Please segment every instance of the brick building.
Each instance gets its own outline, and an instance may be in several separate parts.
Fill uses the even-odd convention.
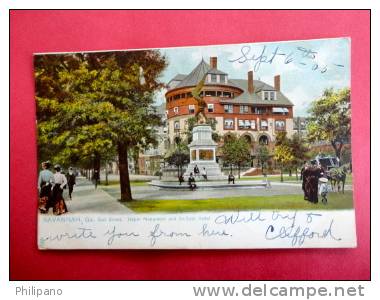
[[[210,65],[203,60],[188,75],[178,74],[168,83],[169,89],[165,95],[168,123],[168,134],[170,142],[174,141],[175,137],[183,135],[186,131],[187,119],[195,115],[197,102],[192,96],[191,91],[198,84],[205,74],[207,74],[205,84],[202,90],[202,94],[207,105],[207,110],[206,114],[208,118],[214,118],[216,122],[216,131],[223,136],[232,132],[245,136],[252,146],[252,152],[258,143],[263,143],[273,147],[275,136],[278,131],[286,131],[290,137],[293,133],[293,104],[281,91],[281,80],[279,75],[275,76],[273,86],[259,80],[254,80],[253,71],[248,72],[246,79],[233,79],[226,73],[218,69],[217,57],[210,57]]]

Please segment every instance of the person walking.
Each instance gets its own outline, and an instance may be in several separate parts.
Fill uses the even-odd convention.
[[[54,182],[54,174],[49,170],[51,165],[49,161],[46,161],[41,164],[42,169],[39,174],[38,180],[39,200],[39,211],[42,213],[47,213],[51,204],[51,193],[52,185]]]
[[[319,180],[320,184],[319,193],[322,198],[321,202],[326,205],[327,203],[328,185],[328,179],[325,177],[321,177]]]
[[[68,212],[63,196],[63,190],[67,184],[67,181],[66,176],[61,173],[61,169],[60,165],[55,165],[54,170],[55,170],[54,177],[54,184],[52,189],[53,209],[53,213],[56,215],[60,215],[64,213]]]
[[[67,175],[66,176],[68,189],[69,195],[70,200],[72,200],[72,195],[74,185],[75,187],[76,181],[76,177],[73,171],[73,169],[74,168],[70,167]]]
[[[323,171],[318,167],[314,164],[312,166],[307,168],[304,173],[305,179],[305,197],[307,197],[307,200],[313,203],[318,203],[318,186],[319,178],[322,177]]]
[[[97,186],[100,178],[98,170],[94,170],[93,176],[93,180],[95,187],[96,190],[97,188]]]
[[[231,171],[228,176],[228,183],[229,185],[231,181],[233,184],[235,184],[235,178],[233,174],[232,173]]]

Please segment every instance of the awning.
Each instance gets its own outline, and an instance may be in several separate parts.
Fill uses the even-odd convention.
[[[287,113],[290,111],[286,108],[278,107],[273,107],[272,112],[275,113]]]

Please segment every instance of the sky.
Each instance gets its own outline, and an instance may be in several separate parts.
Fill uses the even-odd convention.
[[[311,102],[321,96],[324,89],[329,88],[339,89],[345,87],[350,87],[350,38],[335,38],[329,39],[277,42],[265,43],[253,43],[173,48],[160,49],[159,51],[167,57],[169,63],[160,79],[167,84],[176,74],[189,74],[200,62],[203,58],[208,64],[210,56],[218,56],[218,69],[227,73],[230,79],[247,79],[247,71],[254,70],[254,79],[263,81],[273,86],[273,77],[281,74],[281,91],[293,102],[295,116],[307,116],[307,110]],[[156,96],[156,103],[159,104],[165,101],[164,95],[167,90],[161,90]]]

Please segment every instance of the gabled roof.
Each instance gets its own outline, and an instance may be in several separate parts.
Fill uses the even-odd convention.
[[[251,104],[261,104],[265,105],[272,104],[277,106],[280,105],[293,106],[293,104],[281,91],[277,91],[277,99],[273,101],[263,100],[262,97],[261,91],[275,91],[274,87],[259,80],[254,80],[255,93],[251,94],[248,91],[248,81],[245,79],[228,79],[227,83],[213,82],[206,82],[204,86],[217,85],[222,85],[239,88],[244,92],[235,98],[221,98],[219,103]],[[228,74],[215,68],[212,68],[203,60],[193,69],[191,73],[187,75],[182,74],[178,74],[169,82],[169,86],[173,82],[178,81],[179,83],[170,86],[169,90],[185,87],[192,87],[197,85],[203,78],[207,74],[213,74],[226,75]]]
[[[171,81],[181,81],[188,75],[184,74],[177,74],[175,77],[170,80]]]
[[[196,86],[203,78],[210,68],[210,67],[202,58],[202,61],[194,68],[192,72],[183,79],[175,88],[185,87],[190,86]]]
[[[181,78],[181,74],[176,75],[170,82],[177,80],[181,80],[181,82],[173,87],[172,88],[190,87],[195,86],[200,82],[205,75],[206,74],[211,74],[226,75],[228,74],[215,68],[211,68],[209,64],[207,64],[202,58],[202,61],[194,68],[192,72],[183,78]],[[204,84],[206,85],[220,85],[235,86],[229,79],[227,83],[214,83],[208,82]]]
[[[277,91],[277,99],[273,101],[263,100],[262,97],[261,91],[276,91],[273,87],[259,80],[254,80],[254,84],[255,90],[251,95],[248,91],[248,80],[238,79],[231,79],[232,82],[244,91],[243,93],[238,96],[234,98],[221,98],[219,103],[232,104],[230,103],[239,104],[261,104],[265,105],[272,104],[277,106],[280,105],[293,106],[293,104],[281,91]]]

